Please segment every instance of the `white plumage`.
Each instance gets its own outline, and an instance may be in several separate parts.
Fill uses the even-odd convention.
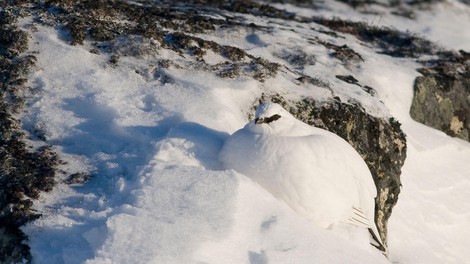
[[[325,130],[310,126],[296,119],[278,104],[266,103],[259,106],[254,120],[228,138],[220,153],[219,158],[227,169],[233,169],[251,178],[271,193],[275,197],[284,201],[295,211],[306,218],[319,227],[330,229],[338,225],[351,224],[371,229],[381,247],[382,245],[374,220],[376,188],[369,170],[361,156],[344,140],[338,136]]]

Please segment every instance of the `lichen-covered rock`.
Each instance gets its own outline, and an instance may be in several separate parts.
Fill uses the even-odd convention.
[[[395,57],[400,57],[417,58],[421,55],[440,54],[441,50],[435,43],[409,32],[402,32],[392,28],[373,26],[363,22],[356,22],[334,18],[332,19],[320,17],[316,17],[312,19],[315,23],[321,24],[331,29],[336,31],[350,34],[355,36],[359,39],[372,45],[377,48],[380,53],[386,54]]]
[[[36,149],[30,149],[24,142],[25,137],[21,130],[19,121],[12,116],[23,106],[22,92],[25,88],[26,76],[35,62],[35,56],[23,54],[27,49],[28,45],[27,34],[16,27],[12,9],[4,8],[0,13],[0,263],[14,263],[32,260],[28,247],[25,243],[26,237],[19,227],[25,223],[39,216],[31,210],[33,203],[31,199],[38,199],[40,191],[50,191],[54,185],[55,167],[58,161],[57,157],[51,149],[47,147]]]
[[[422,76],[416,78],[414,86],[414,95],[410,111],[411,117],[417,121],[429,126],[440,130],[451,136],[470,141],[470,54],[461,51],[460,54],[456,54],[452,57],[437,62],[437,66],[421,69]]]
[[[316,101],[312,98],[306,98],[301,101],[295,102],[287,101],[279,95],[274,95],[271,100],[281,104],[295,116],[306,123],[328,130],[340,136],[351,144],[365,160],[371,172],[377,188],[376,207],[376,211],[375,220],[382,239],[386,244],[387,238],[387,222],[391,215],[393,207],[397,203],[401,185],[400,175],[406,156],[406,151],[407,147],[405,135],[400,127],[400,123],[392,118],[386,119],[372,116],[365,111],[362,107],[342,102],[338,100],[333,100],[324,102]]]

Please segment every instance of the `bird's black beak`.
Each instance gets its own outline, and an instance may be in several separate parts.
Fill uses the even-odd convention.
[[[269,117],[255,118],[254,122],[256,123],[254,124],[264,124],[264,123],[268,124],[281,118],[282,117],[278,114],[276,114],[274,115]]]

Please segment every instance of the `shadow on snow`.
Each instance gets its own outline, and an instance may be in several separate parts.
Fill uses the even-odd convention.
[[[59,218],[65,216],[68,223],[64,223],[59,219],[59,224],[50,228],[41,238],[40,244],[35,248],[44,252],[50,252],[45,261],[75,263],[81,263],[96,255],[95,250],[99,249],[104,242],[107,233],[106,222],[109,217],[121,213],[126,204],[134,204],[134,199],[132,193],[133,189],[139,188],[138,179],[143,169],[155,155],[157,151],[157,143],[167,138],[179,138],[190,142],[195,146],[192,150],[195,157],[206,170],[221,170],[221,165],[217,158],[218,153],[228,134],[214,130],[197,123],[185,122],[181,116],[176,114],[160,120],[156,126],[133,126],[125,127],[117,125],[115,121],[117,114],[113,109],[99,104],[93,101],[92,96],[86,96],[81,98],[69,99],[64,109],[73,112],[75,117],[85,120],[74,127],[75,132],[59,142],[51,142],[61,146],[64,153],[85,156],[90,160],[94,169],[92,178],[85,184],[72,187],[77,193],[53,205],[51,209],[59,212]],[[45,238],[50,243],[45,243]]]

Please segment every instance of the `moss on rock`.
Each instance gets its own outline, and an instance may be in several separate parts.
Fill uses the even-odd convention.
[[[411,117],[417,121],[429,126],[440,130],[451,136],[470,141],[469,133],[470,127],[470,54],[461,51],[459,54],[455,53],[451,56],[437,61],[428,62],[429,67],[419,70],[424,75],[416,78],[414,86],[414,95],[410,111]]]

